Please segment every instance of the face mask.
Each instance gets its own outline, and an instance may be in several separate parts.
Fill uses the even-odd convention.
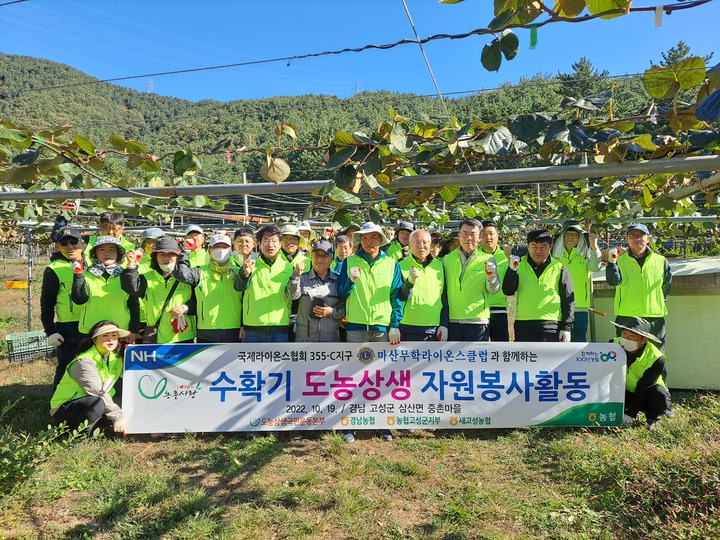
[[[159,267],[163,272],[168,273],[173,271],[175,267],[175,262],[171,262],[167,264],[159,264]]]
[[[211,250],[211,255],[214,260],[220,263],[224,263],[230,258],[231,250],[228,248],[219,248]]]
[[[641,344],[637,342],[620,337],[620,346],[627,352],[634,352],[640,348]]]

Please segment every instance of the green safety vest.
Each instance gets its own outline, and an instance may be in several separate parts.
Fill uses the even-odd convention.
[[[491,255],[495,260],[500,284],[502,284],[505,274],[509,267],[509,262],[506,255],[502,249],[497,246],[495,250]],[[508,304],[507,296],[500,290],[489,297],[489,304],[491,308],[507,308]]]
[[[406,325],[426,327],[439,325],[442,306],[442,296],[444,284],[444,273],[442,261],[436,258],[425,267],[414,259],[412,254],[398,263],[404,279],[406,280],[413,265],[420,273],[412,290],[411,296],[403,305],[403,317],[400,324]]]
[[[578,254],[574,247],[571,252],[563,251],[563,255],[559,260],[568,269],[573,283],[575,308],[590,308],[591,289],[590,280],[592,273],[588,269],[588,259]]]
[[[641,268],[636,259],[626,252],[618,258],[617,263],[623,281],[616,287],[614,307],[615,316],[646,317],[664,317],[668,312],[662,288],[665,268],[665,258],[654,252],[650,252]]]
[[[290,261],[284,252],[280,251],[280,256],[282,256],[284,260],[288,261],[293,267],[300,263],[305,263],[305,269],[302,273],[306,273],[310,271],[312,263],[311,259],[306,255],[301,254],[297,253],[294,258]]]
[[[349,270],[355,266],[361,269],[360,275],[346,301],[346,319],[348,323],[373,326],[389,326],[391,321],[392,307],[390,300],[391,296],[391,289],[394,277],[396,260],[391,257],[380,253],[372,266],[362,257],[357,255],[348,256],[346,260],[346,266],[349,276]]]
[[[205,330],[220,330],[239,329],[241,325],[242,303],[242,294],[234,290],[234,282],[237,271],[230,270],[225,273],[219,274],[214,272],[209,265],[200,267],[200,281],[194,290],[198,304],[197,328]]]
[[[69,322],[79,322],[81,311],[80,307],[72,302],[71,295],[71,291],[74,273],[72,269],[71,262],[64,259],[56,259],[47,266],[56,274],[59,282],[59,286],[55,306],[56,321],[64,323]]]
[[[449,309],[449,320],[458,321],[478,319],[490,319],[490,309],[489,296],[486,290],[485,262],[489,260],[492,256],[480,250],[475,250],[475,257],[465,265],[464,275],[460,251],[459,247],[444,257],[443,261]]]
[[[560,321],[562,317],[561,303],[559,287],[563,265],[559,260],[551,260],[539,278],[527,261],[528,255],[522,257],[518,269],[519,285],[516,293],[517,305],[516,320],[537,320]]]
[[[294,270],[293,265],[280,253],[270,267],[261,256],[257,258],[255,268],[250,277],[250,282],[243,295],[243,308],[242,321],[245,326],[287,326],[290,320],[291,302],[285,293],[288,282]]]
[[[646,370],[650,368],[658,358],[664,355],[652,342],[648,341],[643,352],[640,357],[627,368],[626,383],[626,389],[631,392],[635,392],[638,382],[642,377]],[[654,384],[666,387],[665,383],[661,374]],[[621,338],[614,338],[614,342],[619,343]]]
[[[142,274],[148,283],[145,295],[142,301],[145,307],[146,318],[149,325],[154,325],[159,317],[157,343],[163,344],[189,340],[197,336],[195,316],[184,315],[188,326],[187,330],[182,333],[175,333],[172,328],[171,320],[176,316],[168,310],[187,303],[192,298],[192,287],[184,283],[179,283],[160,318],[160,312],[171,289],[176,280],[172,277],[166,280],[155,270],[151,269]]]
[[[139,262],[137,266],[139,274],[143,274],[151,270],[151,259],[149,254],[146,251],[143,256]],[[144,302],[139,302],[140,312],[140,323],[147,323],[145,311]]]
[[[114,352],[110,352],[107,363],[94,345],[89,350],[80,354],[70,362],[64,373],[62,378],[51,399],[51,409],[55,409],[68,402],[77,399],[87,396],[87,394],[70,374],[71,367],[80,359],[89,359],[93,361],[97,367],[103,386],[111,377],[113,380],[113,386],[122,375],[123,371],[123,362],[121,356]],[[116,393],[113,387],[108,393],[112,396]]]
[[[79,322],[79,332],[87,334],[96,323],[102,320],[111,320],[123,329],[128,329],[130,321],[130,311],[127,304],[129,295],[122,290],[120,276],[105,278],[96,276],[86,271],[84,275],[89,297],[87,302],[81,305],[81,312]]]
[[[389,245],[386,254],[389,257],[394,259],[398,261],[403,258],[403,247],[399,241],[393,240]]]
[[[200,249],[189,252],[188,261],[191,268],[194,268],[209,264],[209,255],[205,249]]]

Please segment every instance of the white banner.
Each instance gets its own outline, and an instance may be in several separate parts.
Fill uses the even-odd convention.
[[[394,347],[384,343],[347,344],[342,343],[137,345],[126,350],[122,405],[129,433],[211,432],[352,429],[449,429],[508,428],[532,425],[617,426],[622,421],[625,384],[625,352],[614,343],[406,343]]]

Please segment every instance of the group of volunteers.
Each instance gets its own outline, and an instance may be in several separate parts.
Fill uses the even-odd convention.
[[[650,248],[650,233],[644,224],[629,225],[625,239],[628,248],[613,248],[601,253],[596,234],[584,230],[578,221],[567,221],[555,235],[545,228],[528,232],[526,248],[501,245],[496,222],[464,219],[451,239],[445,242],[440,234],[415,227],[411,222],[401,221],[394,230],[386,230],[375,222],[353,225],[332,239],[317,236],[308,222],[237,229],[232,235],[224,230],[206,237],[202,227],[189,225],[182,246],[158,227],[146,228],[137,247],[123,236],[124,220],[120,213],[108,212],[100,216],[100,235],[83,238],[79,229],[64,223],[53,231],[56,249],[44,274],[41,298],[41,319],[50,344],[57,347],[58,363],[51,406],[52,417],[73,427],[107,421],[120,433],[125,427],[118,401],[122,373],[121,342],[148,343],[388,342],[392,345],[417,341],[509,341],[508,297],[515,296],[514,340],[525,342],[586,342],[591,301],[591,275],[605,264],[607,283],[616,288],[614,310],[617,341],[627,353],[626,423],[631,423],[641,410],[650,426],[670,412],[670,395],[663,380],[666,303],[672,279],[667,260]],[[345,440],[353,441],[353,432],[344,432]],[[381,438],[391,440],[391,432],[384,430]]]

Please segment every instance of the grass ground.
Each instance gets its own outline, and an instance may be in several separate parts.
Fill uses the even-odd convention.
[[[66,444],[59,440],[38,444],[38,454],[25,458],[40,465],[28,480],[15,482],[0,491],[0,538],[17,539],[235,538],[484,539],[680,539],[720,538],[720,394],[712,392],[675,392],[675,418],[665,418],[654,431],[643,426],[606,430],[545,428],[463,431],[399,432],[393,442],[382,442],[369,431],[347,445],[338,434],[308,431],[290,436],[266,436],[250,439],[240,434],[174,436],[156,440],[149,437],[100,438]],[[0,478],[21,453],[7,441],[44,432],[49,422],[48,404],[54,364],[46,360],[15,364],[0,358],[0,406],[23,397],[0,421]]]

